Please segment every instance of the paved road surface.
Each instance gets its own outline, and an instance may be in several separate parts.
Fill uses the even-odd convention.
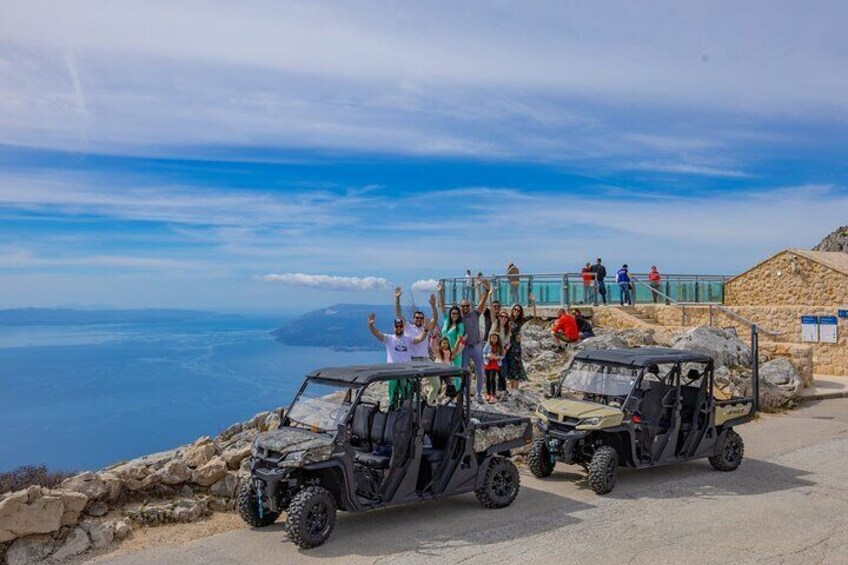
[[[575,563],[769,563],[848,563],[848,399],[823,401],[779,417],[769,417],[738,429],[746,442],[746,460],[735,473],[718,473],[703,461],[644,471],[624,471],[614,492],[602,498],[592,494],[575,467],[559,465],[553,477],[543,481],[523,472],[521,493],[515,503],[506,510],[486,510],[479,506],[472,494],[434,502],[355,515],[340,513],[333,536],[323,547],[303,552],[287,540],[280,524],[261,530],[238,530],[169,547],[160,547],[120,556],[102,556],[89,562],[98,565],[178,564],[182,565],[277,564],[439,563],[454,562],[487,564],[505,562],[526,564]]]

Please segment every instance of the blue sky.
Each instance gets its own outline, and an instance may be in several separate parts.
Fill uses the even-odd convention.
[[[638,271],[656,262],[664,272],[735,273],[783,247],[809,247],[848,218],[848,40],[843,28],[848,9],[838,2],[818,2],[815,10],[797,2],[650,2],[342,3],[298,2],[31,2],[0,4],[0,307],[65,305],[154,306],[274,311],[299,310],[336,302],[387,301],[387,286],[479,269],[491,274],[514,260],[525,273],[573,270],[599,254],[612,266],[626,261]]]

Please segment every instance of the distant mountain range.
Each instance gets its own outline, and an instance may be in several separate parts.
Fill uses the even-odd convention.
[[[841,252],[848,253],[848,226],[841,226],[827,236],[818,244],[812,249],[818,251]]]
[[[96,310],[88,310],[65,308],[18,308],[12,309],[0,310],[0,325],[14,326],[35,325],[80,325],[95,324],[176,322],[209,318],[219,318],[223,315],[211,312],[190,310],[164,309],[114,310],[110,309]]]
[[[326,347],[341,350],[378,349],[383,346],[373,338],[368,328],[368,316],[372,311],[377,315],[376,325],[382,332],[389,332],[395,316],[394,307],[387,305],[368,305],[338,304],[329,307],[311,311],[300,316],[271,333],[280,342],[288,345]]]

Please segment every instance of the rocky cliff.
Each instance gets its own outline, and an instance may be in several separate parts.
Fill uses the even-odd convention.
[[[815,251],[840,252],[848,253],[848,226],[841,226],[827,236],[818,244],[812,249]]]

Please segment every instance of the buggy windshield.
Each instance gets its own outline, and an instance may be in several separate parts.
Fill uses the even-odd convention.
[[[575,362],[562,381],[562,388],[576,392],[597,395],[623,397],[629,394],[636,380],[638,373],[636,369],[625,368],[616,366],[602,365],[583,362]]]
[[[310,380],[304,390],[297,398],[287,415],[293,425],[304,427],[317,432],[335,432],[339,424],[344,422],[349,411],[357,389],[346,384],[330,384]]]

